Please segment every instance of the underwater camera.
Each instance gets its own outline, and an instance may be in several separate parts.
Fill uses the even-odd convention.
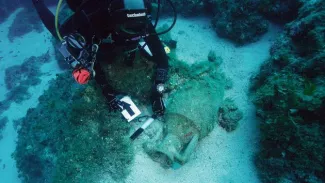
[[[86,46],[86,42],[84,37],[78,33],[74,33],[64,37],[59,48],[60,53],[64,56],[66,62],[73,68],[77,68],[79,67],[86,68],[93,72],[93,67],[95,56],[94,54],[96,53],[98,49],[98,45],[94,44],[92,44],[90,48]]]

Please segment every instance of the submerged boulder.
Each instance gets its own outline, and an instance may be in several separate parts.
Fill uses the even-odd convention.
[[[238,108],[232,99],[228,98],[226,98],[219,109],[218,114],[218,124],[228,132],[234,131],[237,127],[238,126],[238,122],[243,118],[243,114]]]
[[[271,48],[271,57],[261,68],[259,74],[252,79],[253,101],[257,107],[257,115],[263,118],[260,125],[261,131],[261,150],[257,153],[256,162],[261,178],[263,182],[305,182],[309,183],[325,181],[324,173],[325,161],[324,153],[319,153],[325,151],[325,127],[324,123],[325,99],[325,66],[324,62],[325,54],[324,50],[325,46],[325,40],[324,36],[325,30],[325,1],[308,1],[300,8],[298,18],[290,23],[286,25],[286,30],[277,40]]]
[[[41,83],[40,77],[45,74],[41,72],[41,66],[46,63],[50,62],[50,56],[49,52],[48,52],[38,57],[32,56],[27,59],[20,65],[16,65],[9,67],[5,70],[5,76],[4,78],[5,82],[5,86],[8,91],[5,95],[5,99],[0,102],[0,114],[7,110],[13,102],[19,104],[31,97],[30,93],[28,89],[33,86],[36,86]]]
[[[171,0],[178,14],[179,14],[186,17],[191,17],[199,15],[203,13],[204,7],[204,0]],[[169,3],[166,2],[168,1],[162,1],[162,13],[166,13],[171,14],[172,12],[172,8]]]
[[[16,16],[13,22],[9,28],[8,37],[9,41],[13,42],[16,38],[20,37],[30,32],[35,31],[39,33],[43,31],[43,27],[39,17],[37,13],[34,8],[23,8]]]
[[[0,141],[3,137],[2,132],[5,128],[7,123],[8,123],[8,118],[6,117],[1,117],[0,120]]]
[[[40,182],[44,183],[49,182],[99,182],[105,180],[113,179],[117,181],[123,180],[129,172],[129,168],[132,163],[133,157],[133,149],[128,138],[129,125],[121,118],[120,113],[109,113],[105,100],[97,89],[91,84],[87,86],[81,86],[75,83],[71,77],[70,73],[61,74],[50,83],[50,87],[39,99],[39,105],[35,108],[29,109],[26,116],[20,120],[19,126],[17,146],[14,155],[20,175],[24,182]]]
[[[297,18],[299,9],[302,5],[303,0],[260,0],[258,10],[269,19],[277,23],[287,23]]]
[[[6,20],[7,17],[14,12],[17,8],[21,8],[22,7],[24,8],[33,10],[34,8],[31,0],[24,1],[20,0],[13,1],[1,0],[0,3],[0,23],[1,23]],[[56,0],[45,0],[46,5],[49,6],[57,5],[58,1]]]
[[[268,22],[257,12],[258,4],[256,1],[249,1],[231,0],[227,1],[221,0],[209,0],[207,2],[212,10],[214,17],[212,20],[212,24],[216,31],[219,36],[230,39],[232,41],[238,44],[243,44],[257,41],[263,34],[267,32],[268,28]]]

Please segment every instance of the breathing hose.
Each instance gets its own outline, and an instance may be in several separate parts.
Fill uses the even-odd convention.
[[[58,21],[60,9],[62,4],[63,0],[59,0],[56,10],[55,19],[55,27],[57,35],[60,41],[64,40],[63,39],[60,33],[59,28],[59,23]]]
[[[171,6],[173,10],[174,18],[172,25],[166,30],[159,33],[154,34],[150,34],[150,36],[155,35],[160,35],[164,34],[168,32],[175,26],[177,18],[177,12],[175,7],[171,1],[172,0],[166,0],[170,5]],[[159,12],[158,10],[157,17],[157,21],[159,18]],[[157,1],[160,3],[160,0]],[[156,26],[156,21],[155,24]]]

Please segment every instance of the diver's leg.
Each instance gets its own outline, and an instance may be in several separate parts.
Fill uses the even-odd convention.
[[[43,0],[32,0],[33,3],[38,14],[42,21],[45,26],[56,39],[57,37],[55,26],[55,17],[45,4]]]

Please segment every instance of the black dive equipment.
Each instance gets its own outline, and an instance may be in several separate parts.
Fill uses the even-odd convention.
[[[64,37],[62,42],[59,48],[59,50],[64,57],[66,62],[74,69],[78,68],[82,68],[87,69],[94,77],[95,73],[94,69],[94,64],[96,60],[96,56],[98,49],[98,45],[96,44],[92,44],[88,46],[87,45],[85,40],[83,36],[77,33],[73,33],[69,35]]]
[[[170,5],[173,10],[173,14],[174,18],[173,22],[170,27],[166,30],[159,33],[153,34],[147,34],[147,17],[150,20],[151,15],[148,9],[151,9],[146,7],[146,4],[144,0],[124,0],[122,1],[114,0],[110,3],[113,4],[117,1],[121,2],[122,6],[117,6],[121,9],[118,9],[112,8],[110,13],[112,16],[114,20],[119,20],[117,24],[121,26],[120,30],[124,32],[125,33],[132,35],[139,35],[146,36],[159,35],[164,34],[168,32],[175,26],[177,18],[177,15],[176,10],[173,4],[170,0],[166,0]],[[157,26],[159,19],[161,0],[158,0],[158,6],[156,18],[154,25],[154,29]]]
[[[148,19],[151,20],[150,4],[148,0],[108,0],[104,1],[98,0],[83,0],[85,1],[77,0],[67,0],[67,3],[69,6],[76,14],[81,12],[85,7],[90,5],[89,3],[93,4],[97,4],[103,8],[107,11],[107,15],[113,18],[109,20],[113,20],[116,22],[109,22],[109,24],[116,24],[115,30],[117,33],[131,37],[140,36],[141,38],[154,35],[159,35],[164,34],[170,31],[174,26],[176,22],[177,18],[177,13],[175,8],[171,0],[166,0],[173,10],[173,14],[174,18],[173,22],[169,28],[164,31],[158,33],[152,34],[148,34],[147,27],[148,22],[147,21]],[[159,19],[161,0],[157,0],[158,8],[156,18],[154,24],[155,29]],[[92,14],[97,12],[93,12]]]

